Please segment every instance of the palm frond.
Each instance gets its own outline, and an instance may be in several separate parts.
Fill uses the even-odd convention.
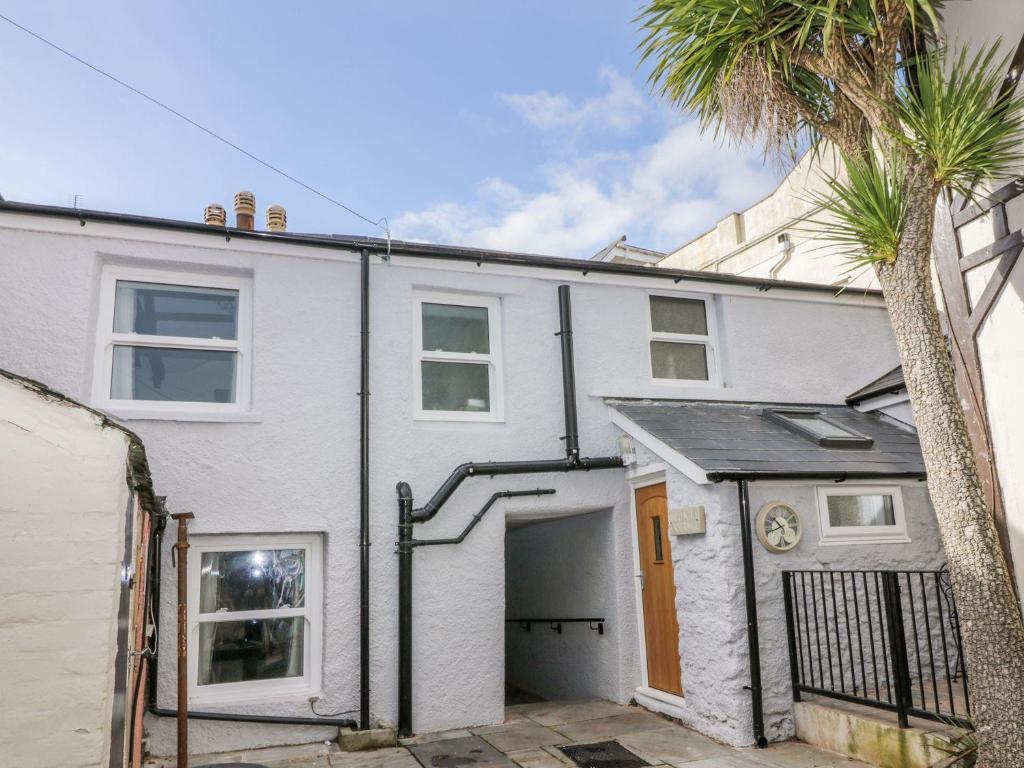
[[[810,195],[811,201],[820,207],[823,216],[809,221],[805,228],[829,240],[850,263],[851,269],[895,260],[906,220],[907,208],[903,183],[904,175],[897,159],[882,160],[872,152],[857,159],[844,158],[845,174],[825,177],[828,192]]]
[[[953,58],[944,49],[916,59],[916,78],[898,90],[894,110],[906,132],[898,137],[917,155],[931,161],[936,181],[968,197],[977,182],[1008,177],[1018,172],[1024,159],[1024,96],[999,95],[1007,62],[998,56],[998,44],[980,50],[970,57],[964,48]]]

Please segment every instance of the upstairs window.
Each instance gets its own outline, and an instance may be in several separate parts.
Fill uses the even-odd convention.
[[[423,419],[474,421],[500,421],[502,417],[500,334],[500,301],[496,298],[464,295],[423,293],[417,295],[415,300],[416,386],[416,417]]]
[[[104,272],[97,344],[94,400],[101,406],[139,411],[178,410],[182,409],[214,411],[241,410],[246,401],[249,358],[249,281],[239,278],[109,268]]]
[[[652,377],[657,380],[696,382],[713,382],[716,378],[712,328],[708,298],[652,295],[649,297],[650,307],[650,353]]]

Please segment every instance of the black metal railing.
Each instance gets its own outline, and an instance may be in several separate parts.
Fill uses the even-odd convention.
[[[805,692],[896,712],[900,727],[908,727],[909,716],[969,725],[970,708],[958,618],[946,570],[933,571],[861,571],[803,570],[782,572],[792,685],[795,701]]]

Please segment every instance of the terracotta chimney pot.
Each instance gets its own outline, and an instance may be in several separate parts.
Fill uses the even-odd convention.
[[[243,190],[236,194],[234,200],[234,207],[236,215],[236,228],[244,230],[254,230],[255,197],[252,192]]]
[[[273,232],[282,232],[286,231],[287,218],[285,208],[280,205],[274,204],[267,207],[266,212],[266,230]]]
[[[210,226],[218,226],[222,227],[226,226],[226,212],[224,207],[216,202],[207,206],[204,211],[204,223]]]

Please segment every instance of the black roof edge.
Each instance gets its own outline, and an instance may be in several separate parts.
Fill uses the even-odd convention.
[[[110,223],[202,234],[223,237],[298,244],[333,249],[356,250],[365,249],[374,253],[388,253],[414,257],[473,262],[477,264],[500,264],[577,271],[585,275],[591,272],[668,279],[751,287],[761,291],[776,289],[830,294],[836,296],[850,291],[821,284],[749,277],[716,273],[632,265],[473,248],[386,240],[382,238],[261,232],[227,227],[214,227],[203,223],[128,214],[7,201],[0,201],[0,211],[78,220],[84,227],[87,222]],[[858,289],[858,295],[881,297],[882,291],[875,289]]]
[[[844,471],[822,472],[810,470],[806,471],[768,472],[753,470],[746,471],[740,470],[732,471],[717,470],[705,473],[709,481],[716,482],[745,480],[749,481],[764,480],[832,480],[838,483],[846,480],[867,479],[908,479],[925,480],[927,475],[923,472],[908,472],[860,471]]]
[[[90,407],[39,381],[1,368],[0,375],[49,400],[55,400],[85,411],[99,418],[101,428],[110,428],[118,430],[127,436],[129,441],[127,475],[128,483],[138,495],[141,504],[146,511],[155,516],[160,516],[164,514],[163,504],[155,494],[146,451],[143,441],[134,431],[115,421],[107,414]]]
[[[845,402],[849,406],[854,406],[877,397],[888,394],[894,394],[905,391],[906,387],[905,383],[900,383],[858,393],[847,398]]]

